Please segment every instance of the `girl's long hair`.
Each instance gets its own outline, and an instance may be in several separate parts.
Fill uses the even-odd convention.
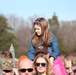
[[[41,35],[41,39],[43,43],[43,45],[47,46],[49,42],[50,34],[49,36],[50,32],[48,28],[48,23],[44,18],[40,17],[41,18],[36,19],[33,25],[37,25],[41,27],[42,34]],[[38,45],[40,39],[39,38],[34,31],[34,34],[32,38],[32,42],[34,46]]]

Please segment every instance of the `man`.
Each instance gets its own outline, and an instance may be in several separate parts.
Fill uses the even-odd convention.
[[[34,68],[33,67],[33,61],[29,60],[31,59],[25,58],[21,60],[18,65],[18,69],[19,75],[33,75]]]
[[[73,75],[72,72],[73,74],[72,65],[72,60],[73,56],[72,53],[67,53],[64,58],[64,64],[66,71],[67,75]]]
[[[3,59],[2,62],[2,75],[14,75],[15,73],[13,70],[13,68],[12,61],[7,59]]]

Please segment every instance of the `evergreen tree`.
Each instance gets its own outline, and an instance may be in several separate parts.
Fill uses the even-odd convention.
[[[54,13],[54,16],[53,14],[52,19],[48,19],[49,25],[50,23],[50,28],[53,29],[57,27],[59,27],[59,23],[58,19],[56,15],[56,13]]]
[[[11,32],[11,28],[9,27],[8,26],[7,19],[2,15],[0,15],[0,51],[3,50],[9,50],[11,43],[13,43],[13,40],[14,36]]]
[[[48,20],[50,27],[51,31],[56,34],[56,32],[59,26],[59,22],[55,12],[54,15],[53,14],[52,19],[48,19]]]
[[[58,26],[59,26],[59,23],[57,17],[55,12],[52,18],[52,24]]]
[[[55,12],[54,15],[53,14],[52,19],[48,19],[50,26],[53,26],[51,25],[55,26],[56,24],[57,28],[59,26],[59,22],[57,17]]]

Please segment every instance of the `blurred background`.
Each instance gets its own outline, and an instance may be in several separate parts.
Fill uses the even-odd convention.
[[[15,54],[16,58],[20,57],[22,55],[27,55],[28,47],[29,49],[30,41],[32,36],[33,30],[33,28],[32,28],[34,20],[39,17],[43,17],[46,18],[49,24],[49,28],[52,32],[53,33],[56,35],[59,46],[60,54],[65,55],[67,52],[72,51],[76,52],[76,9],[75,4],[76,6],[76,1],[74,0],[0,0],[0,51],[9,51],[10,49],[11,44],[13,45],[15,52]]]

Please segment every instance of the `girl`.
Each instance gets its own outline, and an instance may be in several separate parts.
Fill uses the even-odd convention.
[[[32,60],[34,59],[35,52],[35,48],[38,46],[43,46],[41,45],[48,46],[49,58],[52,65],[52,70],[54,71],[55,75],[66,75],[65,69],[62,62],[61,58],[59,56],[59,52],[58,45],[55,35],[50,32],[48,28],[48,23],[44,18],[40,17],[41,18],[36,19],[33,25],[35,26],[33,26],[34,30],[34,34],[31,40],[30,47],[28,51],[28,58]]]

